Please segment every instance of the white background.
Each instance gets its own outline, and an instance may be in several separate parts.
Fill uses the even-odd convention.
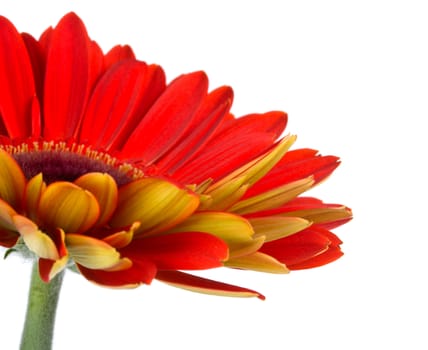
[[[324,154],[338,154],[344,162],[329,180],[313,192],[328,202],[344,203],[353,208],[356,219],[336,232],[344,241],[345,256],[335,263],[319,269],[278,276],[218,269],[206,275],[259,290],[267,296],[266,301],[205,296],[179,290],[157,283],[134,290],[111,290],[97,287],[71,272],[66,275],[57,316],[54,349],[294,349],[427,349],[428,290],[426,286],[427,206],[425,123],[428,114],[428,12],[425,1],[193,1],[82,1],[7,1],[1,0],[0,13],[14,22],[18,29],[38,36],[45,27],[56,24],[62,15],[73,9],[85,22],[90,35],[106,50],[118,43],[131,44],[140,60],[163,65],[169,80],[182,73],[202,69],[208,73],[212,88],[225,84],[233,86],[235,93],[235,115],[279,109],[289,112],[288,131],[298,135],[296,146],[317,148]],[[30,266],[15,258],[0,261],[0,349],[17,349],[25,310]]]

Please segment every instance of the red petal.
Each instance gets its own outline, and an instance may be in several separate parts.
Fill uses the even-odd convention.
[[[136,286],[142,284],[150,284],[156,274],[156,266],[152,262],[140,260],[142,261],[133,261],[133,265],[129,269],[117,271],[92,270],[79,265],[77,266],[83,276],[89,280],[101,285],[112,287],[121,287]]]
[[[345,207],[339,204],[335,204],[325,203],[320,200],[316,198],[310,197],[298,197],[280,207],[274,209],[252,213],[244,216],[248,218],[270,216],[297,211],[311,209],[315,209],[330,208],[332,209]],[[333,229],[342,225],[352,220],[351,214],[349,217],[323,223],[318,222],[316,226],[329,230]],[[346,210],[350,211],[352,210],[346,207]]]
[[[316,150],[300,149],[287,152],[285,156],[281,160],[268,174],[247,191],[244,198],[252,197],[280,186],[294,181],[306,178],[313,175],[316,184],[334,171],[339,165],[339,158],[334,156],[322,156],[318,155]]]
[[[44,100],[44,116],[45,120],[44,131],[44,137],[48,139],[66,139],[73,136],[76,129],[79,124],[89,91],[90,77],[90,51],[91,45],[83,23],[75,14],[71,13],[62,18],[58,25],[52,32],[47,59],[47,65],[45,81]]]
[[[22,36],[28,52],[32,67],[32,70],[37,92],[37,96],[39,100],[42,100],[43,92],[44,81],[45,69],[45,57],[41,46],[39,42],[30,35],[26,33],[23,33]]]
[[[122,152],[122,156],[128,158],[140,159],[144,165],[150,165],[166,153],[186,131],[192,123],[195,113],[206,95],[208,86],[208,79],[202,71],[180,76],[171,83],[151,108],[125,144]]]
[[[43,281],[47,283],[50,281],[50,274],[52,267],[55,263],[55,260],[46,259],[40,258],[38,262],[39,272],[40,277],[42,280]]]
[[[0,16],[0,117],[3,127],[0,127],[4,133],[7,129],[7,134],[12,138],[26,137],[31,135],[31,101],[36,92],[33,77],[31,64],[26,47],[22,38],[13,25],[5,18]]]
[[[196,114],[192,125],[188,131],[171,151],[156,164],[162,173],[172,173],[181,166],[194,154],[209,141],[214,132],[227,114],[232,103],[233,95],[233,90],[228,87],[223,87],[215,90],[207,95],[201,107]]]
[[[330,246],[327,251],[323,253],[313,257],[305,261],[287,266],[290,270],[297,270],[313,268],[322,266],[330,263],[340,258],[343,254],[339,247],[335,246]]]
[[[94,147],[101,147],[107,150],[112,147],[116,146],[129,136],[129,134],[136,126],[144,114],[164,87],[164,81],[163,72],[155,66],[148,66],[142,62],[126,60],[118,63],[105,73],[97,85],[93,93],[83,122],[80,136],[80,140],[89,141]],[[92,132],[96,129],[97,133]]]
[[[204,290],[211,291],[225,292],[225,294],[234,295],[238,296],[244,294],[257,296],[259,299],[263,300],[266,298],[258,292],[252,290],[228,284],[207,279],[177,271],[158,271],[156,278],[158,280],[185,288],[187,287],[190,289],[202,291]]]
[[[314,225],[309,228],[292,235],[275,241],[269,242],[264,244],[260,251],[269,255],[270,255],[286,265],[289,268],[294,265],[296,266],[312,259],[325,252],[331,247],[338,247],[341,242],[335,235],[328,231],[315,225]]]
[[[20,237],[20,235],[16,232],[5,230],[1,230],[0,228],[0,246],[2,246],[8,248],[13,247],[16,243],[17,241]]]
[[[222,262],[228,257],[228,247],[225,242],[214,236],[206,233],[192,232],[186,232],[159,236],[154,236],[138,239],[134,239],[131,244],[121,250],[121,253],[133,260],[146,259],[154,262],[158,269],[169,270],[192,270],[207,269],[222,266]]]
[[[261,133],[245,134],[236,133],[233,137],[222,139],[219,138],[208,143],[200,154],[189,163],[181,167],[177,172],[173,174],[173,178],[183,183],[199,183],[209,178],[217,180],[230,173],[260,155],[273,144],[273,138],[268,134]]]
[[[98,44],[94,41],[90,41],[88,46],[89,52],[89,78],[88,89],[91,94],[93,89],[101,74],[105,71],[104,62],[104,55],[101,49]]]
[[[215,180],[220,178],[252,160],[264,152],[273,145],[275,141],[286,125],[287,119],[287,115],[282,112],[270,112],[262,115],[258,114],[250,115],[236,119],[232,119],[226,122],[226,127],[221,127],[221,132],[217,131],[213,137],[198,154],[174,174],[174,178],[187,183],[197,183],[205,180],[211,178]]]
[[[45,59],[46,59],[49,48],[51,42],[53,31],[54,31],[52,27],[48,27],[42,34],[39,39],[39,42],[43,52]]]
[[[105,55],[104,60],[104,65],[106,70],[112,66],[116,63],[125,60],[130,59],[134,60],[135,56],[130,46],[126,45],[124,46],[118,45],[114,47]]]
[[[229,119],[218,131],[218,135],[225,133],[233,132],[238,128],[240,133],[249,133],[247,134],[262,132],[268,133],[272,134],[274,139],[278,138],[286,128],[288,117],[286,113],[279,111],[273,111],[262,114],[251,114],[237,118]]]

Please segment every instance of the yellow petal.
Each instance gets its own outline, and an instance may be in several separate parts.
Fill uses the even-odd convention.
[[[336,206],[338,207],[322,208],[318,208],[302,210],[298,210],[285,213],[281,214],[283,216],[298,216],[304,218],[313,222],[314,223],[324,223],[337,221],[346,219],[352,217],[352,211],[348,208],[344,206]]]
[[[252,254],[230,259],[223,264],[227,267],[249,270],[271,273],[284,274],[289,272],[286,266],[278,261],[274,258],[266,254],[260,252],[256,252]]]
[[[229,248],[230,252],[230,257],[248,254],[257,250],[263,245],[264,237],[253,237],[254,232],[252,227],[248,221],[241,217],[233,214],[221,212],[198,212],[191,216],[185,221],[173,228],[168,232],[205,232],[216,236],[225,241]]]
[[[32,221],[23,216],[18,215],[13,216],[13,221],[17,229],[24,241],[29,250],[33,252],[39,257],[52,260],[56,260],[59,259],[59,254],[55,244],[53,240],[45,233],[38,229],[37,225]]]
[[[288,217],[273,216],[269,217],[252,218],[249,220],[255,232],[255,237],[264,236],[265,238],[265,242],[276,240],[290,235],[300,231],[310,226],[312,222],[299,217]]]
[[[190,193],[185,189],[181,189],[175,185],[167,181],[153,178],[144,178],[146,179],[137,180],[120,188],[118,207],[110,223],[112,227],[120,227],[127,226],[134,222],[140,222],[141,224],[137,231],[147,234],[153,234],[174,226],[184,220],[196,210],[199,204],[199,198],[194,194]]]
[[[230,210],[241,215],[276,208],[288,202],[307,190],[315,183],[312,177],[308,177],[308,178],[295,181],[258,195],[241,201],[235,204]]]
[[[85,267],[92,269],[106,269],[111,268],[118,264],[120,260],[120,255],[115,248],[104,242],[95,238],[77,234],[66,234],[65,242],[70,255],[75,261],[77,263]]]
[[[46,188],[46,184],[44,183],[42,173],[40,173],[31,179],[27,184],[25,191],[25,200],[27,215],[31,220],[36,220],[37,216],[37,212],[40,200],[42,194]]]
[[[0,148],[0,199],[2,199],[15,209],[18,210],[20,209],[24,191],[26,180],[24,175],[19,165],[7,152]]]
[[[239,177],[231,180],[203,194],[210,195],[211,201],[209,202],[203,202],[198,210],[213,210],[220,211],[225,210],[230,207],[238,201],[244,195],[250,185],[245,183],[247,177],[243,176]]]
[[[138,222],[133,224],[129,230],[120,231],[103,238],[103,241],[115,248],[119,249],[124,247],[128,245],[132,240],[134,235],[135,230],[141,225]]]
[[[44,225],[50,228],[60,228],[67,232],[83,232],[92,227],[98,220],[100,210],[96,198],[89,192],[71,183],[65,182],[56,182],[49,185],[41,196],[38,214]]]
[[[117,186],[115,181],[109,174],[97,173],[88,173],[78,178],[75,182],[78,186],[82,188],[87,190],[93,194],[97,200],[100,207],[100,216],[97,223],[97,226],[101,226],[105,224],[111,217],[116,208],[118,199],[118,191]]]

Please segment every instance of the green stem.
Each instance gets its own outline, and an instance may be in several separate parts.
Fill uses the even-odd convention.
[[[38,266],[36,262],[33,267],[25,322],[21,340],[20,350],[50,350],[52,346],[53,331],[54,327],[56,310],[63,278],[64,270],[48,283],[43,282],[39,277]]]

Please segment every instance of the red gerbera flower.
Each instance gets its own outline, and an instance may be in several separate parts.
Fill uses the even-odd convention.
[[[27,34],[20,34],[7,19],[0,17],[0,245],[17,250],[28,249],[38,258],[40,276],[47,282],[68,265],[74,264],[87,279],[106,286],[133,286],[149,283],[155,278],[177,286],[207,293],[243,296],[262,296],[254,291],[190,275],[182,270],[202,270],[221,266],[277,273],[323,265],[341,257],[340,240],[329,230],[349,220],[352,212],[344,206],[327,204],[313,198],[297,197],[331,174],[339,163],[336,157],[318,155],[317,151],[306,149],[288,151],[294,140],[294,136],[281,137],[287,122],[287,114],[277,111],[235,118],[230,112],[234,92],[229,86],[208,91],[208,79],[203,71],[185,74],[167,84],[162,67],[138,61],[129,46],[116,46],[106,54],[89,38],[84,25],[75,14],[69,13],[55,27],[47,29],[38,40]]]

